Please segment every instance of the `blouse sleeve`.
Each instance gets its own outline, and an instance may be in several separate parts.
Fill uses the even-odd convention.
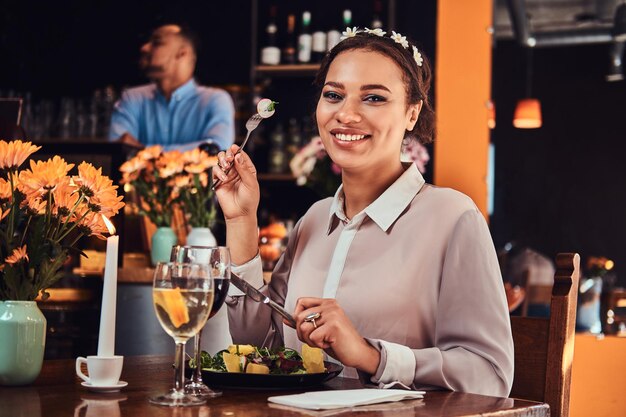
[[[513,381],[513,346],[509,315],[497,258],[487,225],[482,215],[476,210],[470,210],[461,215],[455,227],[445,253],[437,311],[434,348],[412,349],[406,346],[379,340],[367,340],[381,352],[381,360],[377,372],[370,380],[384,388],[400,383],[416,389],[438,387],[452,390],[504,397],[508,397]]]
[[[234,343],[239,344],[250,344],[272,348],[277,348],[284,345],[283,338],[283,324],[282,317],[268,306],[262,303],[256,302],[231,285],[227,301],[230,332]],[[262,275],[262,263],[259,255],[244,265],[232,267],[234,272],[277,303],[284,307],[293,256],[297,243],[301,220],[295,226],[289,237],[287,247],[285,251],[278,261],[274,270],[269,284],[264,283]]]

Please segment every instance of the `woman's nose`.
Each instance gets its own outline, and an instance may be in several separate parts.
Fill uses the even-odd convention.
[[[337,119],[340,123],[353,123],[361,121],[361,116],[358,108],[358,104],[353,101],[349,100],[345,100],[343,106],[339,110],[336,115]]]

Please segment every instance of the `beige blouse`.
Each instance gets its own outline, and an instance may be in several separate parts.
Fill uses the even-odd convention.
[[[508,310],[497,258],[486,222],[470,198],[454,190],[425,184],[415,165],[411,164],[400,178],[369,206],[349,221],[343,212],[343,195],[341,187],[335,196],[315,203],[298,223],[289,237],[288,247],[275,268],[269,285],[263,285],[261,262],[258,256],[246,264],[234,267],[234,271],[290,311],[294,310],[297,299],[304,296],[336,298],[360,334],[382,353],[377,374],[366,376],[381,388],[401,384],[416,389],[440,388],[505,397],[509,394],[513,377],[513,347]],[[233,289],[227,300],[231,333],[235,342],[274,347],[284,345],[299,350],[301,345],[294,330],[282,324],[282,319],[265,305],[255,302]],[[354,369],[347,369],[347,376],[356,376]]]

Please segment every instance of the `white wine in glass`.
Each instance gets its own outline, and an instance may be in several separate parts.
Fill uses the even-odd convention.
[[[229,289],[231,264],[229,248],[222,246],[211,247],[203,246],[187,246],[177,245],[172,248],[171,255],[171,261],[178,262],[193,262],[206,264],[209,268],[210,274],[213,279],[214,296],[213,303],[210,313],[209,318],[213,317],[219,310],[225,301]],[[194,360],[196,365],[193,371],[191,379],[185,384],[185,393],[204,398],[221,396],[222,392],[211,389],[207,385],[203,383],[201,371],[201,346],[202,329],[200,329],[194,339]]]
[[[205,404],[206,400],[185,394],[184,389],[184,347],[187,340],[195,335],[205,325],[210,313],[213,302],[214,285],[208,265],[204,264],[170,262],[157,264],[155,271],[153,287],[153,301],[156,315],[162,327],[174,340],[176,344],[175,373],[174,387],[170,392],[149,399],[151,403],[169,406],[189,406]]]

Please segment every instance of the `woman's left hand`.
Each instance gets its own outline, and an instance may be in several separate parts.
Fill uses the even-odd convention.
[[[334,299],[327,299],[307,297],[298,299],[294,313],[294,317],[296,321],[296,329],[299,339],[310,346],[324,349],[326,353],[338,360],[346,366],[354,367],[370,374],[375,374],[380,361],[380,353],[365,340],[358,332],[343,310]],[[318,313],[320,317],[312,320],[306,317],[315,317]]]

